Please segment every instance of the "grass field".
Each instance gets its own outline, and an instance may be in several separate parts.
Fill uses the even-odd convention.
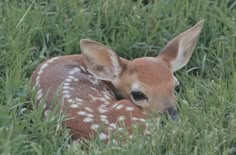
[[[7,155],[36,154],[40,155],[65,154],[94,154],[109,155],[113,154],[140,155],[158,154],[179,155],[236,155],[236,1],[230,0],[153,0],[149,3],[140,1],[124,0],[112,0],[88,1],[78,0],[74,1],[60,0],[1,0],[0,5],[0,154]],[[41,119],[42,108],[35,108],[35,104],[29,83],[31,73],[41,61],[54,56],[80,53],[79,40],[83,38],[89,38],[110,46],[121,56],[130,59],[143,56],[156,56],[164,45],[177,34],[191,27],[201,19],[205,19],[205,24],[195,51],[188,65],[176,74],[182,85],[177,93],[180,118],[177,122],[166,121],[164,126],[154,121],[151,131],[151,136],[143,136],[138,134],[131,140],[121,145],[111,143],[105,144],[98,140],[89,141],[90,148],[86,150],[80,147],[84,144],[71,145],[67,129],[58,127],[60,123],[56,114],[52,114],[46,119]],[[29,107],[34,107],[30,112]]]

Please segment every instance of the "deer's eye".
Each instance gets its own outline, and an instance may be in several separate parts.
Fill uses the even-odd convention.
[[[176,83],[175,87],[175,91],[178,92],[180,91],[181,86],[181,82],[178,81],[178,83]]]
[[[135,101],[147,100],[147,98],[142,92],[138,91],[132,91],[131,94],[132,99]]]

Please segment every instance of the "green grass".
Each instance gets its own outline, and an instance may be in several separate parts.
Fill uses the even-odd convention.
[[[1,0],[0,5],[0,154],[6,155],[37,154],[100,154],[104,155],[117,154],[134,154],[139,155],[152,154],[185,155],[193,154],[207,155],[236,154],[236,3],[232,0],[180,0],[152,0],[152,4],[143,5],[141,0],[135,2],[131,0],[109,0],[84,2],[83,0],[70,1],[62,0],[36,0],[32,1],[18,0]],[[71,145],[67,129],[61,128],[59,114],[53,113],[46,119],[41,119],[42,107],[35,109],[34,93],[30,91],[29,79],[32,72],[41,61],[57,55],[64,55],[80,53],[79,40],[83,38],[89,38],[105,44],[113,48],[119,55],[128,59],[144,56],[156,56],[164,45],[177,34],[191,27],[201,19],[205,19],[203,30],[193,55],[188,65],[176,74],[182,85],[177,95],[180,118],[178,122],[166,121],[165,125],[161,125],[156,121],[152,121],[151,136],[143,136],[138,134],[131,140],[121,145],[111,143],[105,144],[96,139],[88,142],[91,147],[87,150],[82,148],[84,144]],[[28,107],[33,107],[31,112]]]

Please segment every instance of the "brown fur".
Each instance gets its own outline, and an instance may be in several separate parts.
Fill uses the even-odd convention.
[[[119,58],[112,49],[94,41],[88,40],[81,40],[80,45],[81,45],[82,55],[76,55],[56,57],[46,61],[39,65],[33,73],[31,79],[31,85],[37,88],[37,93],[36,97],[38,102],[43,98],[46,103],[44,110],[44,116],[46,117],[48,111],[53,110],[55,105],[51,105],[55,97],[57,96],[56,105],[62,100],[62,110],[68,117],[63,124],[70,129],[73,140],[84,138],[89,139],[97,135],[103,140],[108,140],[110,131],[127,129],[128,133],[132,136],[132,130],[130,127],[135,124],[142,124],[143,130],[145,130],[145,121],[149,113],[167,112],[174,111],[176,115],[176,98],[174,93],[174,89],[176,82],[173,72],[184,66],[190,58],[193,50],[195,46],[202,27],[203,20],[194,27],[179,35],[169,42],[158,57],[145,57],[136,59],[129,61],[123,58]],[[140,91],[146,97],[140,100],[135,100],[132,95],[132,91]],[[117,96],[120,96],[124,99],[118,99]]]

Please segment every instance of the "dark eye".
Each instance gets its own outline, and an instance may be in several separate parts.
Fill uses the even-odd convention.
[[[181,86],[181,82],[177,82],[179,83],[175,86],[175,91],[178,92],[180,92]]]
[[[147,98],[142,92],[136,91],[132,91],[131,94],[132,98],[136,101],[146,100]]]

